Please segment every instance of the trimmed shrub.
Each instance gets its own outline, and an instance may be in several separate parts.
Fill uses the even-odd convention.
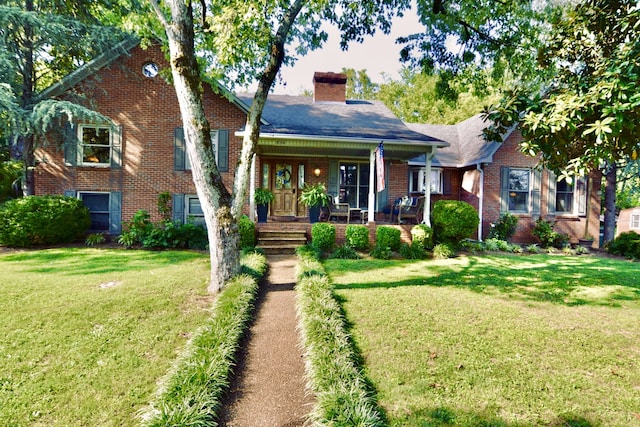
[[[477,229],[479,222],[479,217],[477,211],[469,204],[465,202],[452,200],[440,200],[434,204],[432,215],[432,222],[434,234],[434,238],[437,243],[450,243],[456,245],[464,239],[469,238]]]
[[[609,253],[622,256],[631,259],[640,259],[640,234],[633,232],[624,232],[606,245],[606,249]]]
[[[370,253],[369,255],[373,257],[373,258],[386,260],[391,259],[393,253],[389,247],[384,247],[376,245]]]
[[[0,243],[8,246],[19,247],[28,247],[36,245],[68,243],[83,238],[91,223],[89,211],[79,199],[68,197],[47,195],[49,196],[30,196],[18,199],[9,200],[0,206]]]
[[[353,248],[357,250],[367,250],[369,247],[369,230],[366,226],[362,225],[347,225],[345,232],[345,238],[346,244]]]
[[[376,228],[376,246],[383,249],[388,248],[393,251],[397,251],[399,249],[401,241],[400,237],[401,235],[400,230],[398,229],[386,226],[381,226]]]
[[[503,212],[497,222],[491,225],[491,229],[489,233],[488,238],[507,241],[515,234],[517,227],[518,217],[508,212]]]
[[[416,224],[411,230],[412,240],[412,244],[424,250],[429,249],[433,247],[433,229],[425,224]]]
[[[256,226],[254,222],[246,215],[242,215],[238,220],[238,224],[240,236],[240,248],[251,248],[255,247],[256,241]]]
[[[569,239],[568,235],[559,233],[554,230],[554,224],[539,218],[536,222],[535,226],[532,232],[534,236],[535,236],[540,240],[542,248],[561,248],[567,245]]]
[[[313,224],[311,232],[312,240],[312,244],[322,251],[325,252],[329,252],[334,248],[336,239],[336,229],[334,224],[328,223],[323,223],[319,222]]]

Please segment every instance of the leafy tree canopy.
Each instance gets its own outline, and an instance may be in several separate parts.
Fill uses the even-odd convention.
[[[498,139],[510,127],[518,124],[524,137],[523,150],[533,155],[541,153],[543,165],[569,175],[594,169],[603,164],[637,156],[640,140],[640,94],[637,89],[640,78],[640,10],[634,0],[590,0],[578,4],[553,21],[551,35],[540,49],[538,65],[544,70],[557,70],[555,77],[542,92],[533,92],[524,87],[511,90],[498,106],[486,114],[495,124],[488,133],[488,137]]]

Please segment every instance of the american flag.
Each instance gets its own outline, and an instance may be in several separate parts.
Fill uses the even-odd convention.
[[[384,156],[384,151],[383,144],[384,143],[380,142],[375,151],[376,165],[377,190],[377,192],[381,192],[385,189],[385,185]]]

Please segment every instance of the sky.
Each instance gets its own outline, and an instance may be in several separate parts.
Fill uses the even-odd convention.
[[[314,72],[339,72],[344,68],[352,68],[358,71],[364,69],[373,82],[381,84],[384,80],[381,73],[387,74],[392,80],[398,80],[402,66],[399,59],[400,45],[394,43],[397,38],[423,31],[424,27],[419,24],[415,10],[405,11],[405,17],[394,19],[390,34],[386,35],[379,31],[372,37],[367,37],[363,43],[350,43],[347,51],[341,51],[339,44],[339,35],[335,26],[325,29],[329,34],[329,39],[322,49],[310,53],[296,62],[293,67],[282,67],[281,74],[286,83],[286,87],[279,83],[274,88],[274,93],[281,94],[299,95],[305,89],[312,90],[312,80]]]

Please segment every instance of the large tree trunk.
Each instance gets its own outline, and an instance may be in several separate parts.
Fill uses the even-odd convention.
[[[225,187],[215,161],[210,134],[210,126],[205,113],[201,95],[201,84],[199,67],[196,58],[194,45],[193,15],[191,6],[180,0],[168,1],[171,9],[172,23],[164,23],[169,43],[173,79],[182,115],[187,152],[191,163],[193,179],[207,225],[211,265],[209,292],[214,293],[219,291],[229,279],[240,272],[239,251],[239,236],[237,220],[231,213],[231,196]]]
[[[307,0],[295,0],[291,5],[283,17],[275,37],[271,44],[269,61],[266,68],[260,77],[255,95],[247,117],[246,128],[234,183],[234,197],[232,211],[235,217],[241,213],[250,176],[252,160],[255,154],[260,134],[260,125],[262,113],[270,90],[285,57],[285,43],[290,30],[297,16]]]
[[[22,70],[22,97],[21,101],[23,109],[31,110],[34,96],[35,80],[35,73],[33,47],[33,29],[30,23],[24,25],[24,34],[22,50],[24,66]],[[35,146],[33,133],[22,137],[21,159],[24,163],[25,171],[23,180],[22,191],[24,196],[35,194],[34,169],[35,165],[34,148]],[[25,0],[25,10],[28,12],[34,12],[34,7],[33,0]]]
[[[616,193],[617,171],[617,165],[615,162],[611,162],[605,176],[605,203],[604,220],[603,243],[606,243],[614,239],[615,235],[616,219]]]

